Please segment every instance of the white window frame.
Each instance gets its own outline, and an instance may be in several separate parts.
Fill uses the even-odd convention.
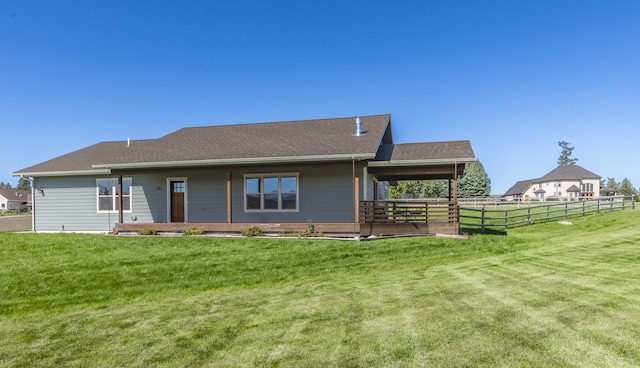
[[[243,176],[244,198],[244,212],[299,212],[299,206],[300,194],[299,189],[300,185],[299,174],[298,172],[289,172],[285,173],[270,173],[250,174],[246,174]],[[282,209],[282,177],[295,177],[296,181],[296,196],[295,209]],[[268,209],[263,208],[265,204],[264,199],[264,179],[278,177],[278,208]],[[247,179],[260,179],[260,209],[247,209]]]
[[[97,213],[119,213],[118,206],[118,196],[117,192],[118,186],[118,178],[96,178],[96,209]],[[108,181],[110,184],[113,180],[113,185],[111,186],[111,190],[113,194],[108,195],[108,197],[112,197],[112,210],[101,210],[100,207],[100,188],[99,181]],[[132,213],[133,201],[133,183],[131,177],[123,177],[122,179],[124,184],[125,181],[129,181],[129,193],[127,196],[123,196],[123,201],[129,198],[129,210],[123,210],[123,213]],[[102,197],[106,197],[103,194]]]

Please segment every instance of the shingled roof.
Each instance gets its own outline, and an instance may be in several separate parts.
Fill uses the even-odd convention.
[[[282,122],[211,126],[184,128],[157,139],[108,142],[102,142],[15,172],[14,175],[50,175],[61,173],[68,175],[103,171],[108,168],[167,167],[191,166],[221,164],[272,162],[291,162],[308,160],[373,159],[386,133],[390,137],[390,114],[361,117],[364,135],[355,137],[356,128],[355,117]]]
[[[434,142],[416,143],[394,144],[382,144],[375,159],[376,161],[407,162],[415,161],[424,162],[435,162],[445,160],[449,162],[456,161],[464,161],[475,160],[475,155],[468,139],[461,141]]]
[[[524,180],[516,182],[503,196],[516,196],[521,195],[533,184],[534,180],[535,179],[530,179],[528,180]]]
[[[544,182],[558,180],[585,179],[598,179],[602,178],[598,175],[579,166],[580,165],[560,165],[550,172],[541,178],[536,180],[536,182]]]
[[[600,179],[600,176],[575,164],[573,165],[560,165],[541,178],[535,179],[524,180],[516,182],[503,196],[513,196],[522,195],[532,184],[537,183],[554,181],[565,180],[599,179]]]
[[[28,190],[9,189],[5,188],[1,188],[0,191],[0,196],[4,197],[6,200],[13,201],[17,201],[28,202],[30,195],[31,197],[31,192]]]
[[[280,122],[211,126],[184,128],[157,139],[108,142],[99,143],[15,172],[14,175],[34,176],[53,175],[75,175],[105,172],[110,169],[205,166],[212,165],[334,161],[355,159],[362,160],[424,162],[476,160],[469,141],[397,144],[392,142],[390,114],[361,116],[363,135],[356,136],[356,117]]]

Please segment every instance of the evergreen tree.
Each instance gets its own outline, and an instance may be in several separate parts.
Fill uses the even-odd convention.
[[[561,153],[558,159],[557,163],[561,165],[575,165],[578,160],[577,158],[571,158],[572,153],[575,147],[569,147],[569,143],[565,141],[559,141],[558,144],[562,149]]]
[[[617,190],[619,189],[619,185],[615,180],[615,178],[609,178],[608,176],[606,186],[612,189]]]
[[[448,180],[427,180],[429,181],[424,181],[422,189],[422,198],[444,198],[448,197]]]
[[[405,197],[414,198],[440,198],[447,197],[448,193],[448,189],[447,180],[410,180],[406,181],[399,181],[397,185],[390,188],[389,197],[393,199],[397,199]]]
[[[488,197],[490,194],[491,186],[491,182],[483,166],[479,161],[474,161],[476,162],[467,163],[463,174],[461,178],[458,182],[458,198],[469,198]]]
[[[8,183],[0,182],[0,189],[12,189],[12,187],[10,183]]]
[[[16,189],[23,190],[30,190],[31,188],[31,184],[29,180],[27,178],[21,177],[17,185]]]
[[[624,178],[620,185],[619,190],[623,195],[628,196],[635,197],[638,193],[634,186],[631,183],[627,178]]]

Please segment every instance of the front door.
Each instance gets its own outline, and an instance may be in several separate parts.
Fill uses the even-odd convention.
[[[170,206],[171,222],[185,222],[184,210],[185,198],[184,200],[185,190],[185,181],[170,181]]]

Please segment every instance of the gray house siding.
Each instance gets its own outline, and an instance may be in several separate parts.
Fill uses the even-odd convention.
[[[193,173],[188,176],[187,188],[188,214],[187,222],[198,223],[227,223],[227,217],[226,178],[226,171],[216,170],[208,170]]]
[[[110,231],[117,222],[118,218],[117,213],[97,213],[96,176],[76,176],[74,177],[41,177],[34,180],[33,187],[42,189],[43,193],[35,190],[34,201],[35,231]]]
[[[175,170],[142,174],[134,174],[123,173],[123,177],[133,177],[132,184],[134,188],[133,207],[133,212],[124,216],[124,223],[168,223],[168,180],[182,179],[186,180],[186,187],[185,206],[187,211],[186,218],[188,222],[217,223],[223,223],[227,221],[226,214],[226,170],[217,169],[192,169],[190,170]]]
[[[354,221],[353,192],[353,179],[351,162],[331,164],[266,166],[261,166],[233,169],[232,204],[233,222],[240,223],[304,223],[310,219],[314,222],[342,223]],[[257,174],[263,173],[298,173],[299,207],[297,212],[246,212],[244,206],[244,175]]]
[[[327,164],[291,165],[196,169],[192,170],[142,173],[122,173],[124,178],[131,178],[132,210],[123,214],[124,223],[166,223],[168,208],[167,178],[182,178],[186,179],[187,223],[227,223],[227,173],[232,172],[232,221],[238,223],[304,223],[310,219],[314,222],[348,223],[354,221],[353,194],[353,174],[351,163]],[[112,231],[118,221],[118,212],[98,213],[96,180],[107,176],[73,176],[69,177],[40,177],[35,179],[34,186],[43,189],[44,195],[35,191],[35,217],[36,231],[90,231],[107,232]],[[298,173],[298,212],[246,212],[244,208],[244,174]],[[115,179],[117,174],[109,177]]]
[[[123,176],[132,178],[133,194],[133,210],[131,214],[124,214],[124,223],[141,223],[166,222],[167,217],[166,208],[166,182],[165,175],[155,174],[124,175]]]

